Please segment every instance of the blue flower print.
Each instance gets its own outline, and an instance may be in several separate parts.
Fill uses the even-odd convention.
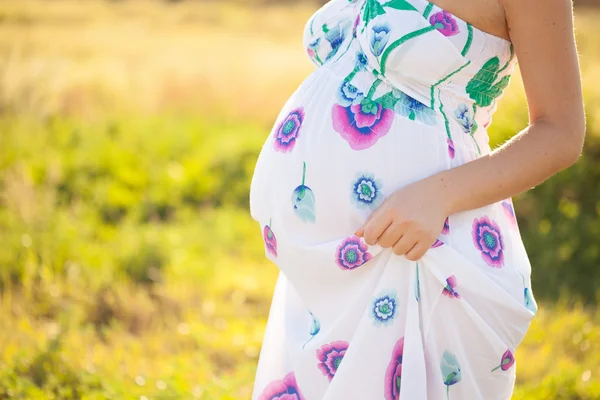
[[[413,121],[416,120],[428,125],[436,125],[436,111],[401,91],[393,88],[392,93],[398,100],[394,106],[394,110],[396,113],[408,118]]]
[[[336,55],[342,44],[346,38],[346,32],[349,30],[348,21],[345,21],[336,25],[332,28],[330,28],[326,25],[323,26],[323,30],[325,39],[330,43],[331,49],[325,60],[325,61],[329,60]]]
[[[465,133],[470,134],[472,129],[474,125],[474,121],[472,117],[470,108],[464,103],[459,105],[459,106],[454,112],[455,117],[457,121],[463,129]]]
[[[381,55],[390,38],[390,26],[386,23],[375,24],[372,28],[372,34],[370,42],[371,51],[377,57]]]
[[[419,266],[417,261],[416,266],[416,274],[414,291],[415,293],[415,297],[416,301],[419,301],[420,295],[420,287],[419,270]]]
[[[316,61],[318,65],[322,65],[323,63],[319,56],[320,43],[321,39],[320,37],[316,38],[313,42],[309,43],[307,48],[307,52],[310,58]]]
[[[447,395],[447,399],[449,399],[449,392],[450,386],[456,384],[461,381],[462,376],[461,372],[461,368],[455,355],[447,350],[443,354],[440,365],[440,367],[444,385],[447,387],[446,393]]]
[[[351,199],[359,208],[375,210],[381,203],[384,196],[381,190],[382,185],[380,181],[375,178],[373,174],[366,172],[358,172],[355,179],[352,183],[351,190]]]
[[[524,289],[524,304],[526,308],[535,314],[537,311],[537,304],[532,294],[532,293],[531,289],[526,286],[525,276],[520,272],[519,273],[522,278]]]
[[[368,60],[366,56],[362,50],[358,50],[356,54],[356,69],[360,71],[366,69],[367,64]]]
[[[310,336],[311,336],[309,340],[302,346],[303,350],[305,346],[320,332],[321,326],[319,320],[315,317],[313,313],[309,311],[312,320],[309,332]]]
[[[524,302],[526,307],[535,314],[537,311],[537,306],[535,301],[531,293],[531,289],[530,289],[526,287],[524,289]]]
[[[305,185],[306,169],[306,162],[303,162],[303,168],[302,183],[296,187],[292,194],[291,199],[294,213],[303,221],[311,222],[315,222],[316,217],[315,212],[315,196],[311,188]]]
[[[393,290],[383,291],[377,296],[375,296],[371,304],[371,315],[375,326],[389,326],[393,321],[396,315],[397,305],[397,296],[396,291],[392,289]]]
[[[320,43],[321,38],[319,38],[321,37],[317,38],[312,42],[307,46],[315,51],[319,50],[318,49],[318,47]]]
[[[364,98],[364,94],[357,88],[349,82],[343,81],[338,92],[338,98],[339,104],[343,107],[348,107],[354,104],[360,104],[361,100]]]

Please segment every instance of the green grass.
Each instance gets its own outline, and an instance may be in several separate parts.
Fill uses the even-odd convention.
[[[314,5],[279,6],[257,9],[214,3],[109,2],[56,0],[50,8],[35,0],[0,1],[0,284],[0,399],[249,399],[277,270],[264,256],[260,227],[248,216],[248,187],[257,154],[284,100],[312,68],[302,51],[299,34]],[[514,399],[600,399],[600,312],[594,303],[584,305],[568,294],[559,295],[542,286],[548,293],[517,356],[518,381]],[[578,16],[590,137],[599,137],[600,91],[595,83],[600,78],[599,35],[594,25],[600,14],[591,12]],[[521,85],[517,77],[502,102],[491,131],[493,143],[500,143],[525,126],[527,117]],[[582,214],[587,220],[567,222],[554,215],[538,215],[529,211],[530,197],[521,200],[525,230],[540,232],[540,241],[555,231],[546,224],[569,226],[568,236],[580,239],[588,235],[588,249],[595,250],[593,228],[584,231],[586,221],[595,221],[592,213]],[[548,195],[549,207],[570,215],[571,204]],[[593,183],[578,192],[593,206]],[[535,253],[539,260],[554,259],[554,253]],[[543,283],[544,265],[532,265]]]

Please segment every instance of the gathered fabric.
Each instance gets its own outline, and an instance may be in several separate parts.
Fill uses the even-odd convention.
[[[436,242],[419,261],[412,261],[376,244],[372,246],[353,234],[389,195],[411,183],[478,158],[490,152],[487,128],[517,63],[511,42],[480,30],[427,0],[331,0],[309,19],[304,30],[304,49],[316,68],[285,103],[258,157],[250,188],[250,214],[259,224],[267,258],[280,268],[256,374],[252,400],[337,400],[510,399],[514,387],[516,366],[515,352],[538,308],[531,290],[531,266],[523,244],[511,199],[448,216]]]

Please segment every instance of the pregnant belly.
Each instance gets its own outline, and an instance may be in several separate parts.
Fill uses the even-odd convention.
[[[373,104],[364,112],[360,105],[344,103],[339,94],[342,81],[333,77],[331,73],[317,70],[298,89],[286,103],[260,153],[252,180],[250,200],[252,217],[262,223],[275,219],[279,227],[303,242],[315,244],[351,234],[385,198],[401,187],[446,169],[450,167],[445,132]]]

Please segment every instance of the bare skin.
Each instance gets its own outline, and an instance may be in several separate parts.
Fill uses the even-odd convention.
[[[378,244],[385,248],[391,247],[394,253],[415,261],[422,257],[440,234],[446,217],[452,214],[485,206],[519,194],[543,182],[560,171],[573,165],[581,155],[585,133],[585,119],[578,57],[574,35],[572,0],[486,0],[479,3],[475,0],[436,0],[435,3],[462,18],[459,8],[468,9],[467,2],[473,5],[497,3],[503,11],[488,13],[491,17],[480,20],[475,16],[465,15],[465,20],[480,21],[475,26],[490,33],[500,35],[506,29],[517,55],[525,89],[529,113],[529,126],[491,153],[476,160],[431,176],[400,189],[389,196],[355,233],[371,245]]]

